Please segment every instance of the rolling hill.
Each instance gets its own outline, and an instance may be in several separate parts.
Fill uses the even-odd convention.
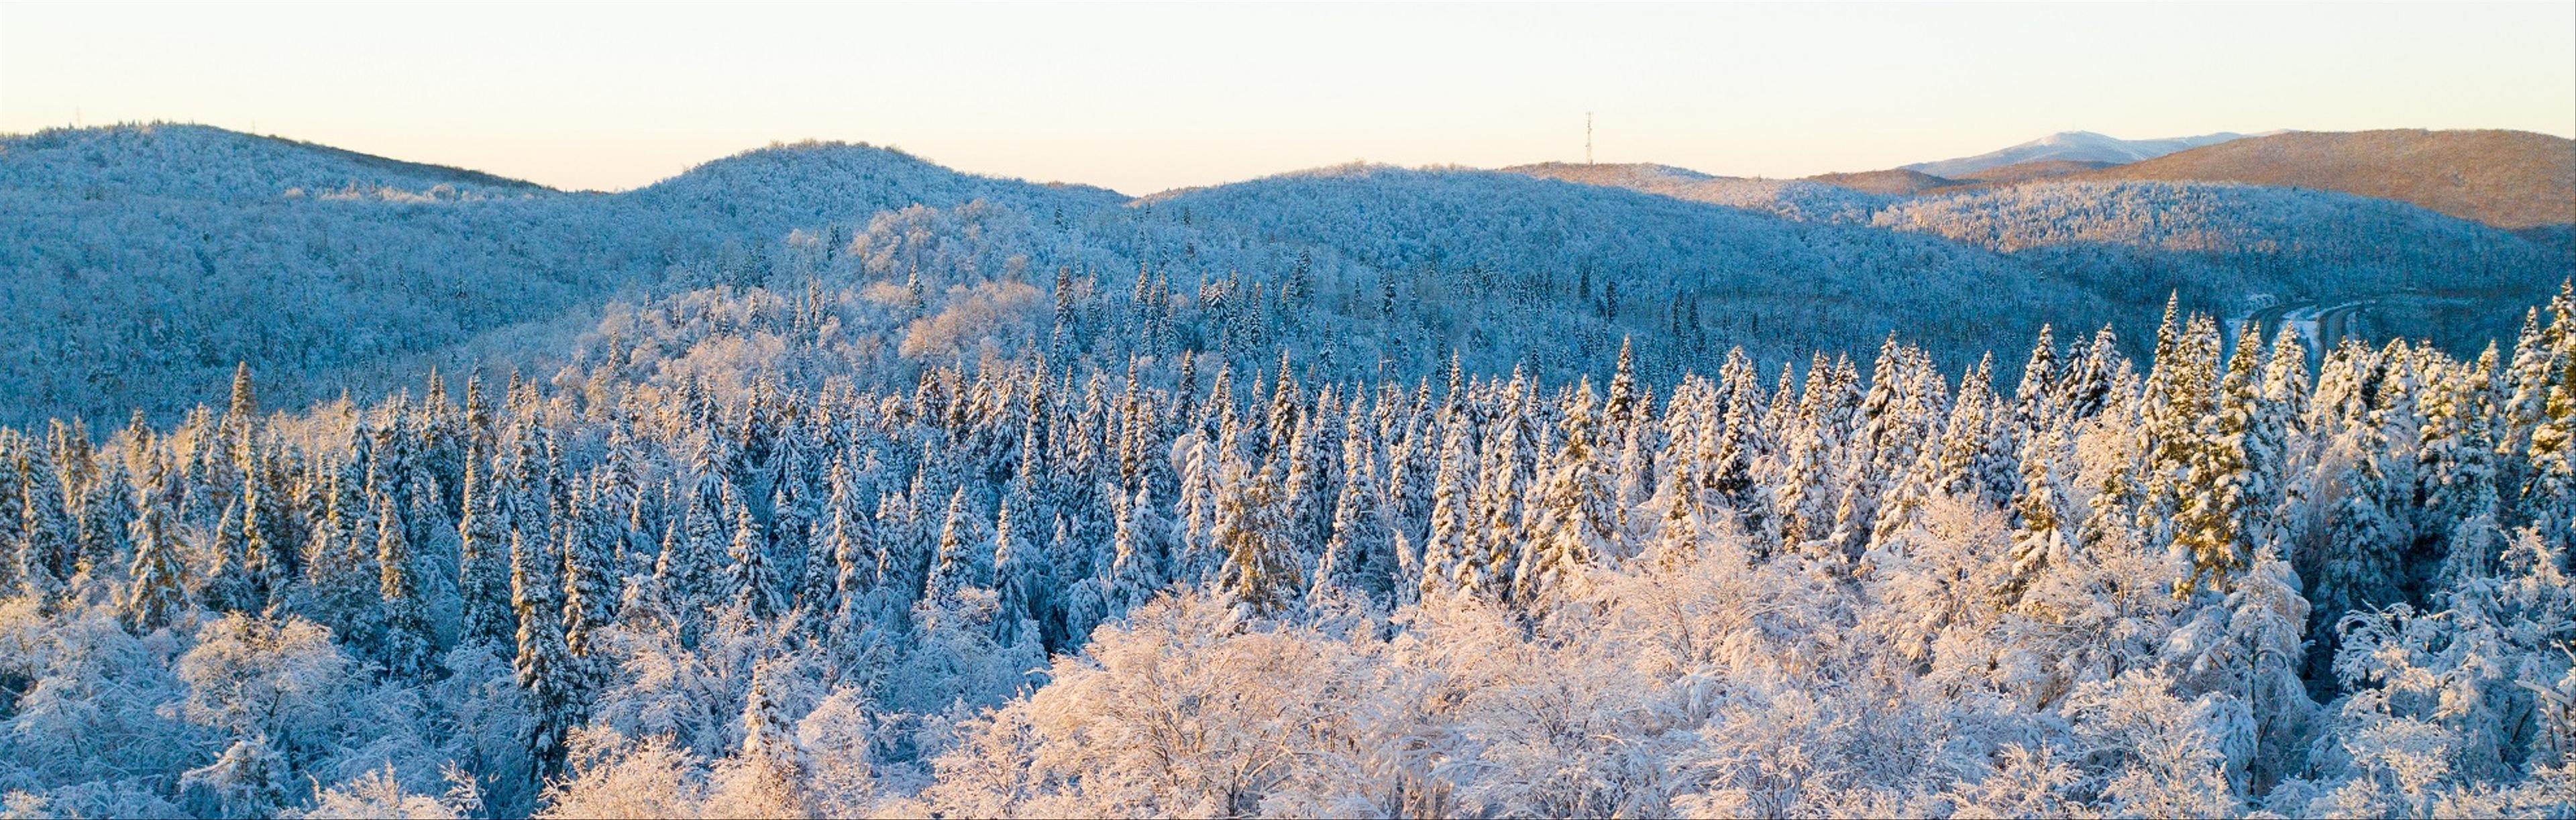
[[[1832,173],[1806,177],[1807,181],[1844,187],[1868,193],[1890,196],[1914,196],[1958,185],[1959,181],[1907,169],[1891,169],[1879,171]]]
[[[2122,163],[2136,162],[2188,149],[2241,139],[2244,135],[2227,133],[2160,139],[2126,140],[2088,131],[2069,131],[2049,135],[2038,139],[1979,155],[1906,165],[1901,168],[1952,179],[1962,179],[1982,170],[2042,160],[2062,160]]]
[[[507,326],[558,320],[567,312],[637,293],[735,283],[767,262],[792,228],[857,227],[874,215],[914,205],[951,207],[979,201],[1074,214],[1124,200],[1106,191],[972,176],[885,149],[835,143],[779,146],[718,160],[645,189],[617,194],[569,193],[491,176],[200,126],[155,124],[50,131],[0,139],[0,301],[19,329],[0,338],[0,412],[116,417],[134,406],[165,415],[184,394],[169,385],[216,385],[237,360],[261,366],[281,397],[305,398],[349,377],[349,369],[376,369]]]
[[[1983,169],[1959,177],[1957,181],[1962,184],[2009,184],[2056,178],[2114,166],[2120,163],[2099,160],[2043,159]]]
[[[2219,181],[2337,191],[2412,203],[2431,210],[2508,229],[2576,223],[2576,140],[2528,132],[2496,130],[2386,130],[2344,133],[2292,132],[2227,142],[2082,174],[2087,179]]]

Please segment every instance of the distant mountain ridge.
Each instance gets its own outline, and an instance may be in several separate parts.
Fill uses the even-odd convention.
[[[2242,139],[2247,135],[2225,132],[2196,136],[2139,140],[2127,140],[2087,131],[2066,131],[1980,155],[1904,165],[1899,168],[1952,179],[1963,179],[1986,169],[2045,160],[2062,160],[2119,163],[2137,162],[2180,151]]]
[[[2576,140],[2529,132],[2498,130],[2407,130],[2352,132],[2290,132],[2226,142],[2081,174],[2078,178],[2108,180],[2216,181],[2337,191],[2411,203],[2441,213],[2513,230],[2576,223]]]

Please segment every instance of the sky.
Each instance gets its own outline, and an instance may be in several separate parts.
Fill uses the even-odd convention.
[[[626,190],[739,151],[808,138],[887,144],[971,173],[1095,184],[1135,195],[1352,161],[1485,167],[1584,158],[1585,114],[1592,111],[1598,162],[1654,161],[1725,175],[1787,177],[1972,155],[2067,129],[2146,139],[2221,131],[2506,128],[2576,137],[2576,3],[2313,3],[1260,5],[307,3],[0,3],[0,132],[152,120],[195,122],[490,172],[565,188]]]

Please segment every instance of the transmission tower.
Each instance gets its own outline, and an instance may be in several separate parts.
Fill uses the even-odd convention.
[[[1593,153],[1593,112],[1586,111],[1586,165],[1594,164]]]

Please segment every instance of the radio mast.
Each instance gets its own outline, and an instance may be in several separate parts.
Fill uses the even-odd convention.
[[[1594,164],[1593,153],[1593,112],[1587,111],[1586,116],[1586,165]]]

